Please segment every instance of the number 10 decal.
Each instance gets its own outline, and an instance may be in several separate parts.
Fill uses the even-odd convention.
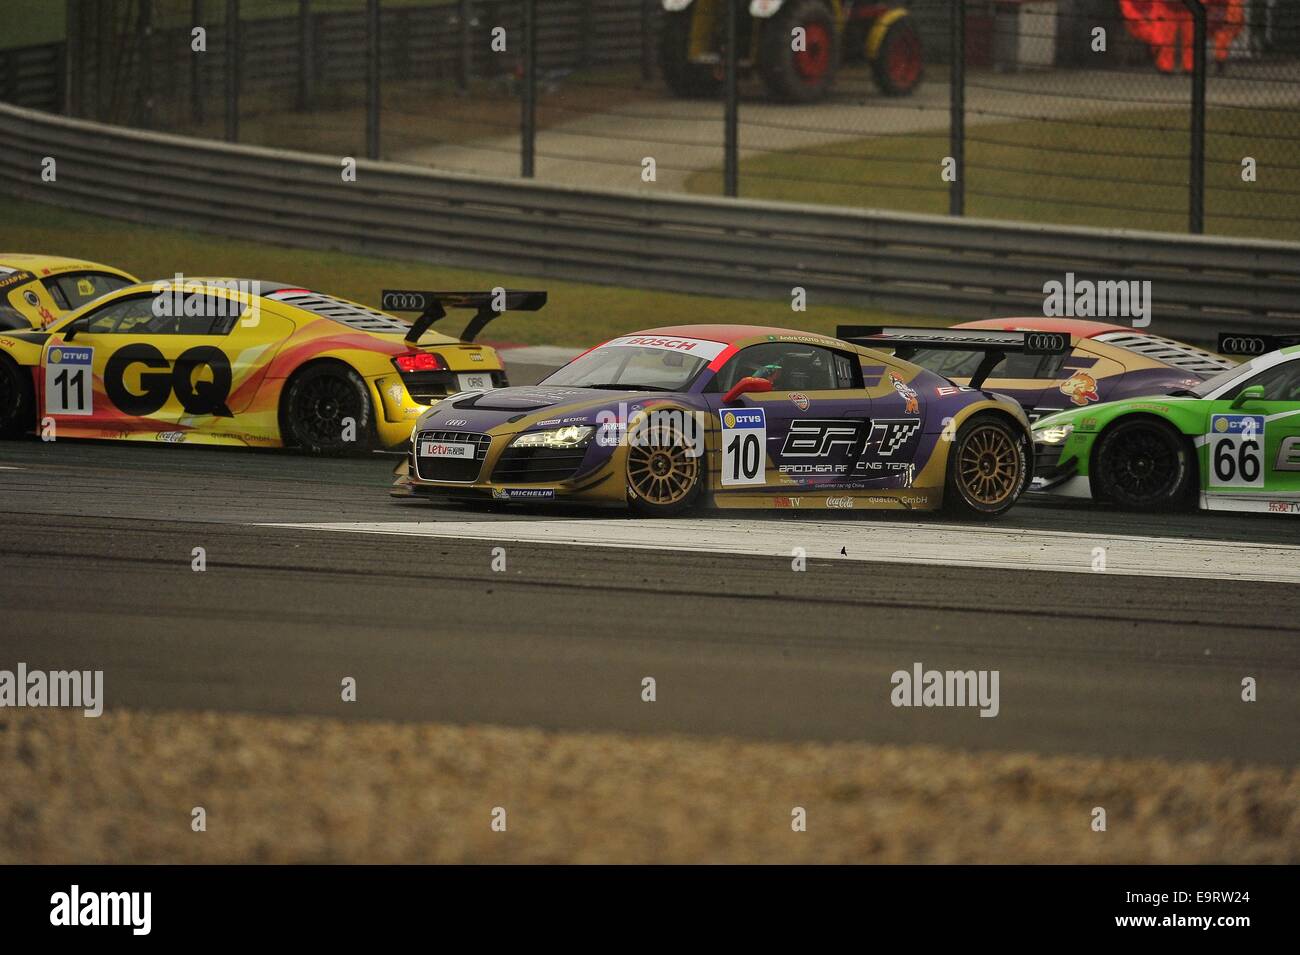
[[[762,485],[766,483],[765,467],[766,463],[766,433],[765,414],[762,408],[735,408],[720,410],[722,454],[721,482],[723,486],[750,485]]]
[[[53,346],[49,351],[45,372],[45,413],[60,415],[93,415],[92,347]]]

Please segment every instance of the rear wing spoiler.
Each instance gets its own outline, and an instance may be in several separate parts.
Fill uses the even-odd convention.
[[[386,290],[381,291],[380,309],[389,312],[419,312],[404,340],[413,345],[433,324],[446,316],[451,308],[476,309],[475,313],[461,335],[461,341],[472,342],[488,323],[508,311],[538,311],[547,303],[548,293],[544,291],[525,291],[498,289],[483,292]]]
[[[1235,332],[1220,332],[1217,337],[1217,352],[1222,355],[1253,357],[1294,345],[1300,344],[1300,334],[1292,335],[1276,335]]]
[[[936,349],[984,352],[983,358],[970,381],[970,387],[980,388],[994,368],[1011,352],[1032,355],[1055,355],[1068,353],[1071,346],[1071,336],[1065,333],[1036,331],[1011,331],[842,325],[837,327],[836,338],[875,349],[891,349],[896,357],[907,360],[920,349]]]

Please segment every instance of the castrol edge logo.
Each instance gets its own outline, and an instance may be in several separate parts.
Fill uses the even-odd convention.
[[[611,340],[600,347],[645,347],[677,352],[712,360],[722,353],[728,347],[723,343],[682,337],[649,335],[634,335]]]

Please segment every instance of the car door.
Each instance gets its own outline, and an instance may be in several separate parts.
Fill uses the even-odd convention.
[[[120,297],[80,317],[47,344],[43,357],[42,412],[67,430],[99,432],[122,438],[133,433],[199,427],[218,419],[230,419],[251,397],[256,387],[240,387],[252,377],[264,373],[266,356],[253,340],[282,339],[292,325],[285,319],[263,313],[256,324],[240,321],[244,306],[223,292],[198,292],[182,295],[167,290]]]
[[[1300,513],[1300,355],[1296,355],[1238,383],[1212,401],[1207,418],[1205,487],[1206,506]],[[1247,396],[1247,390],[1259,389],[1262,397]]]
[[[715,480],[720,491],[761,487],[791,489],[802,487],[845,486],[854,479],[854,470],[870,427],[871,404],[861,384],[861,375],[854,355],[799,341],[770,341],[743,347],[720,369],[704,395],[720,426],[720,466]],[[771,381],[772,391],[746,393],[727,403],[722,400],[735,383],[748,376]]]

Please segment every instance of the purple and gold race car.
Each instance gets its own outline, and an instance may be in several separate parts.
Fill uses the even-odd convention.
[[[946,510],[961,516],[992,517],[1009,510],[1030,482],[1032,465],[1027,417],[1017,402],[979,389],[989,370],[1009,354],[1061,352],[1070,346],[1066,334],[1008,332],[965,335],[959,332],[842,327],[837,337],[760,326],[694,325],[650,329],[610,340],[584,353],[535,386],[462,393],[440,402],[418,418],[408,457],[398,469],[393,494],[443,499],[614,504],[644,515],[668,516],[705,502],[721,508]],[[890,346],[974,350],[985,356],[964,386],[854,341],[866,336],[887,339]]]
[[[1033,317],[1017,317],[969,322],[956,325],[953,329],[978,333],[1010,331],[1061,333],[1070,336],[1071,348],[1058,354],[1010,354],[990,372],[982,387],[1017,400],[1033,421],[1048,414],[1115,400],[1191,388],[1235,366],[1236,362],[1192,345],[1135,328],[1081,319]],[[963,385],[983,358],[983,352],[972,349],[937,349],[923,346],[908,350],[900,349],[898,355]]]

